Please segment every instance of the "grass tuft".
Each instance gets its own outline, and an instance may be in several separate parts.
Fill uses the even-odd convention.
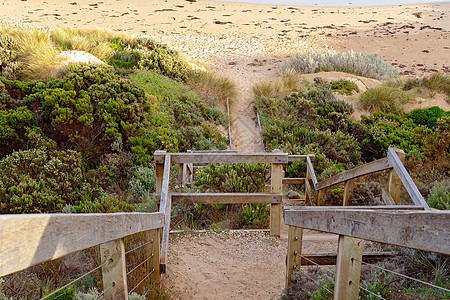
[[[370,112],[374,112],[393,113],[401,115],[403,114],[402,106],[407,103],[414,101],[415,97],[414,95],[408,94],[401,90],[396,88],[388,87],[378,87],[376,88],[368,89],[367,91],[360,95],[359,100],[362,108],[366,109]]]
[[[237,95],[236,84],[227,77],[222,76],[211,73],[207,71],[198,71],[189,79],[187,83],[198,96],[209,105],[214,106],[218,104],[226,104],[227,98],[231,104]]]

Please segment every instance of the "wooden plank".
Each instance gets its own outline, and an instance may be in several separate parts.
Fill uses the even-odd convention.
[[[309,180],[305,181],[305,203],[307,206],[309,202],[309,205],[311,205],[312,191],[311,186],[309,182]]]
[[[201,153],[205,154],[212,153],[238,153],[238,151],[236,150],[190,150],[191,153]]]
[[[101,262],[102,264],[108,261],[110,262],[102,267],[102,277],[104,294],[104,298],[108,300],[115,300],[128,299],[128,294],[126,270],[125,248],[123,239],[119,239],[100,245]]]
[[[156,163],[155,167],[156,185],[156,193],[160,194],[161,192],[163,178],[164,168],[164,162],[160,163]],[[159,151],[156,151],[154,155],[161,154],[161,155],[165,155],[165,153],[167,152],[158,150]]]
[[[171,210],[171,197],[169,194],[170,169],[171,167],[171,155],[167,154],[165,156],[164,171],[162,187],[160,201],[160,207],[159,212],[164,213],[165,219],[163,230],[161,243],[160,262],[162,266],[162,273],[165,273],[165,266],[167,262],[167,255],[169,235],[170,228]]]
[[[298,161],[302,161],[306,162],[306,159],[308,156],[313,163],[315,160],[315,155],[313,154],[309,154],[307,155],[289,155],[288,157],[288,161],[291,162]]]
[[[388,189],[389,193],[391,196],[395,204],[398,204],[400,197],[400,195],[402,184],[401,180],[397,174],[396,170],[395,169],[391,169],[389,174]],[[395,152],[399,158],[402,164],[404,163],[405,159],[405,154],[403,150],[395,148],[393,148]]]
[[[318,254],[301,254],[308,259],[301,257],[301,265],[304,266],[325,265],[336,265],[337,259],[337,253],[322,253]],[[371,264],[376,263],[395,256],[394,252],[378,252],[374,253],[364,253],[361,261]]]
[[[164,215],[159,213],[117,213],[113,214],[44,214],[22,215],[0,215],[0,277],[46,261],[58,258],[65,255],[140,232],[162,227],[164,223]]]
[[[313,184],[314,187],[317,191],[318,181],[315,174],[313,165],[309,157],[309,155],[306,159],[307,167],[309,174],[311,177]]]
[[[178,164],[178,184],[180,189],[182,189],[182,188],[184,184],[183,177],[184,179],[183,169],[183,165],[185,164]]]
[[[426,202],[419,191],[414,182],[405,168],[401,162],[400,158],[397,155],[394,148],[389,148],[387,155],[389,160],[407,191],[413,201],[416,205],[423,206],[426,210],[430,210]],[[395,202],[395,197],[394,200]]]
[[[188,169],[187,164],[182,164],[183,168],[183,177],[182,179],[183,183],[182,187],[183,187],[188,184],[189,184],[189,180]]]
[[[336,184],[344,182],[351,179],[377,172],[392,168],[391,164],[387,158],[384,158],[379,160],[365,164],[331,177],[323,180],[319,182],[316,188],[317,190],[321,190],[332,186]]]
[[[272,163],[271,168],[271,193],[274,194],[282,195],[283,191],[283,186],[282,179],[284,178],[284,174],[283,165],[276,163]],[[270,235],[279,237],[281,233],[282,207],[281,203],[276,204],[271,204],[270,215]],[[274,154],[276,154],[279,150],[274,150]]]
[[[258,203],[277,204],[282,202],[282,195],[269,194],[261,193],[171,193],[173,203],[198,203],[215,204],[219,203],[228,204],[235,204]]]
[[[172,163],[273,163],[288,164],[288,153],[194,153],[170,153],[172,159]],[[155,152],[154,158],[156,163],[163,163],[164,159],[164,154]]]
[[[343,202],[343,206],[347,206],[349,205],[349,201],[351,194],[351,188],[352,180],[348,180],[347,182],[346,180],[344,187]]]
[[[301,262],[302,249],[303,239],[303,229],[293,226],[289,226],[288,235],[288,247],[287,258],[286,281],[286,287],[290,285],[291,283],[293,273],[300,270]]]
[[[339,206],[324,206],[308,207],[290,206],[286,206],[285,205],[284,210],[308,210],[306,211],[312,210],[316,211],[343,210],[347,210],[349,209],[356,210],[360,209],[365,210],[392,210],[396,211],[407,210],[424,210],[424,208],[420,206],[412,205],[394,205],[396,206],[388,205],[379,205],[377,206],[351,206],[347,207]]]
[[[283,178],[282,183],[285,184],[305,184],[305,178]]]
[[[162,235],[161,229],[153,229],[155,230],[145,231],[145,242],[149,242],[145,249],[146,257],[152,257],[148,260],[147,267],[148,272],[153,272],[150,276],[150,280],[152,284],[156,287],[161,287],[160,259],[160,245],[161,233]]]
[[[317,200],[317,204],[315,205],[319,206],[323,206],[324,202],[323,204],[323,198],[325,194],[325,189],[320,190],[318,191]]]
[[[386,205],[395,206],[396,204],[393,199],[390,193],[387,189],[383,188],[382,189],[382,199]],[[422,208],[423,210],[423,207]]]
[[[449,231],[450,217],[450,212],[446,211],[407,211],[364,209],[332,209],[328,210],[311,207],[303,207],[302,210],[295,209],[284,210],[284,216],[285,224],[294,226],[348,236],[420,250],[445,254],[450,256],[450,235]]]
[[[341,235],[339,237],[336,270],[334,296],[334,300],[339,300],[343,299],[350,300],[357,300],[359,295],[359,289],[361,269],[361,263],[364,247],[364,240]]]

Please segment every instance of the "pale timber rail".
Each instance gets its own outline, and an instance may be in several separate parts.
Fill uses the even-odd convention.
[[[144,278],[156,286],[160,286],[160,237],[164,222],[164,213],[108,213],[106,214],[37,214],[15,215],[0,215],[0,277],[10,274],[47,261],[56,259],[72,253],[96,246],[100,247],[101,264],[96,268],[77,278],[80,279],[96,270],[101,270],[103,286],[103,296],[107,299],[128,299],[128,294],[140,286],[128,287],[127,277],[133,270],[127,273],[127,268],[125,256],[124,238],[130,236],[141,233],[145,236],[142,246],[146,258],[143,263],[148,271]],[[49,298],[50,294],[41,299]]]

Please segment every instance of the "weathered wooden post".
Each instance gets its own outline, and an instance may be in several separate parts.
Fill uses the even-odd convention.
[[[305,204],[309,202],[310,202],[311,195],[309,194],[309,190],[306,186],[307,185],[309,185],[309,180],[312,179],[311,175],[310,170],[307,165],[306,171],[305,186],[305,203]],[[314,166],[314,162],[311,161],[312,169]],[[308,164],[308,159],[306,159],[306,163]]]
[[[345,182],[344,188],[343,201],[343,206],[348,206],[349,199],[352,191],[352,180],[348,180],[346,181]]]
[[[125,248],[123,239],[118,239],[113,241],[106,243],[100,245],[101,261],[102,265],[109,260],[109,263],[102,267],[103,286],[104,296],[106,300],[111,300],[128,299],[128,293],[126,272]]]
[[[303,235],[303,229],[298,227],[293,226],[289,226],[288,237],[287,265],[286,272],[286,287],[290,285],[291,283],[293,273],[300,270],[301,262],[302,247]]]
[[[276,194],[282,194],[283,191],[282,187],[283,187],[282,181],[284,177],[283,164],[276,163],[272,163],[271,168],[271,193]],[[281,232],[281,223],[282,203],[277,203],[275,204],[271,204],[270,215],[270,235],[279,237]],[[274,150],[273,153],[280,153],[280,150]]]
[[[396,171],[395,171],[393,167],[390,171],[389,176],[389,181],[388,190],[390,193],[396,205],[397,204],[398,204],[400,196],[400,194],[402,183]],[[404,151],[400,149],[394,148],[394,150],[397,155],[402,163],[403,165],[405,160],[405,155]]]
[[[161,194],[162,186],[163,182],[164,168],[164,161],[163,163],[159,163],[157,162],[155,167],[156,185],[156,194]],[[166,153],[166,151],[162,151],[158,150],[159,151],[155,151],[155,155],[157,152],[158,154],[162,153]],[[158,205],[158,211],[159,209],[159,203]]]
[[[153,272],[150,276],[151,283],[156,287],[160,288],[161,284],[160,261],[160,249],[161,229],[150,230],[145,232],[145,243],[148,243],[145,250],[146,256],[150,258],[147,264],[147,272]]]
[[[364,246],[364,240],[341,235],[339,235],[339,240],[337,258],[336,273],[334,295],[334,300],[349,300],[358,299],[361,269],[361,264]]]

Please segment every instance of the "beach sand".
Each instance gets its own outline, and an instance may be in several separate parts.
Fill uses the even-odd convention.
[[[278,77],[282,63],[290,56],[296,53],[326,47],[333,47],[338,51],[352,50],[378,53],[382,58],[398,67],[401,75],[420,76],[434,72],[450,72],[450,2],[436,4],[368,7],[331,8],[245,4],[196,0],[121,0],[102,1],[88,0],[48,0],[44,2],[37,0],[0,0],[0,19],[11,18],[40,26],[87,28],[104,28],[120,32],[147,35],[184,53],[190,60],[201,62],[217,73],[230,77],[237,85],[239,94],[231,108],[233,147],[243,152],[261,152],[261,145],[253,108],[252,85],[260,80]],[[245,246],[237,240],[207,236],[203,238],[181,238],[170,245],[168,273],[164,278],[164,283],[177,299],[278,299],[284,284],[285,262],[285,238],[274,243],[267,237],[262,237],[263,245],[252,238]],[[448,105],[444,99],[434,99],[435,102],[416,104],[422,106],[438,104]],[[340,74],[327,74],[334,77]]]

